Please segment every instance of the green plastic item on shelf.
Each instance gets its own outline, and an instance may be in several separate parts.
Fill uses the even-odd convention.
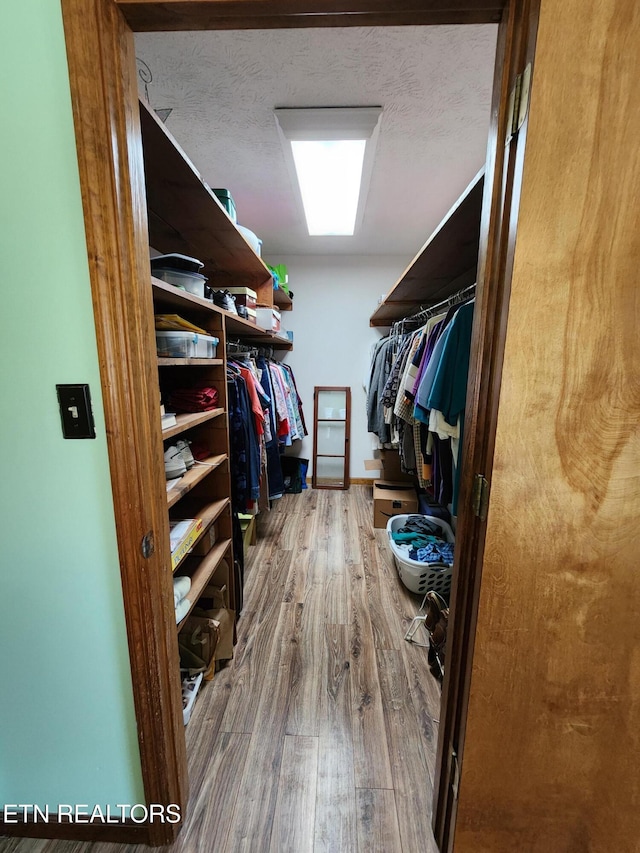
[[[288,279],[288,272],[286,264],[280,264],[276,266],[269,266],[269,268],[276,278],[276,285],[288,295],[289,294]]]

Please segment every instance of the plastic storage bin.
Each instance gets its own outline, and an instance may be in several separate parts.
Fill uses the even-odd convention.
[[[405,515],[392,516],[387,523],[387,531],[390,547],[393,554],[400,579],[410,591],[424,595],[428,590],[433,590],[439,593],[443,598],[448,599],[451,586],[452,567],[441,566],[421,562],[411,559],[393,540],[391,534],[404,527],[408,519],[417,514]],[[420,515],[419,518],[425,518],[442,529],[445,540],[452,543],[456,541],[450,525],[436,517]]]
[[[178,253],[168,253],[170,254],[158,255],[150,260],[151,269],[153,273],[157,269],[163,269],[176,270],[191,273],[201,273],[204,264],[198,259]]]
[[[156,341],[157,353],[159,357],[183,358],[215,358],[219,341],[217,337],[198,334],[193,332],[165,331],[156,331]]]
[[[236,224],[238,230],[249,244],[253,250],[259,257],[261,256],[262,240],[255,235],[255,233],[242,225]]]
[[[281,327],[281,317],[280,312],[275,309],[268,307],[263,307],[259,306],[256,310],[256,319],[257,325],[266,331],[279,332]]]
[[[179,270],[166,268],[154,268],[153,274],[160,279],[179,288],[181,288],[194,295],[204,298],[204,286],[207,278],[199,273],[187,272]]]

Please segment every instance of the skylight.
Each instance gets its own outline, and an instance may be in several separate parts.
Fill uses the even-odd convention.
[[[294,182],[298,190],[310,236],[350,236],[354,234],[363,214],[371,169],[377,129],[381,113],[381,107],[365,107],[339,108],[282,108],[274,110]]]
[[[309,235],[353,235],[358,207],[366,140],[332,140],[328,141],[292,141],[291,146],[303,203]]]

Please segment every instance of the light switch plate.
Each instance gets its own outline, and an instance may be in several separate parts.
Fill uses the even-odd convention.
[[[61,415],[63,436],[67,439],[95,439],[96,435],[91,404],[89,384],[58,384],[56,387]]]

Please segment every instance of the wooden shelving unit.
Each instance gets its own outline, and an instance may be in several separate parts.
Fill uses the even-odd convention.
[[[178,634],[184,626],[191,611],[209,582],[213,574],[226,554],[230,551],[231,545],[231,539],[224,539],[215,544],[211,551],[202,559],[198,566],[193,572],[191,576],[191,588],[186,597],[190,604],[188,612],[178,624],[177,627]]]
[[[212,411],[177,415],[176,424],[161,432],[165,452],[180,436],[196,447],[206,448],[209,456],[189,469],[166,494],[167,512],[172,520],[202,518],[202,529],[197,539],[172,573],[170,565],[166,567],[168,584],[176,576],[190,576],[189,611],[176,627],[179,634],[207,585],[212,581],[227,588],[230,608],[239,612],[234,570],[226,361],[226,344],[230,337],[255,345],[290,350],[293,346],[286,336],[269,333],[249,321],[218,307],[210,300],[195,296],[150,275],[154,314],[176,314],[220,340],[215,359],[157,357],[160,398],[168,409],[172,392],[202,382],[218,391],[218,406]],[[150,248],[164,254],[178,252],[203,261],[209,287],[217,289],[243,285],[257,292],[258,303],[286,311],[292,309],[292,300],[280,290],[274,298],[272,274],[244,238],[192,163],[153,112],[141,101],[140,109],[145,175]],[[199,542],[202,547],[213,524],[217,541],[204,556],[193,554]]]
[[[184,514],[190,517],[202,519],[202,528],[200,533],[194,542],[191,551],[197,545],[207,532],[208,529],[217,519],[228,506],[230,502],[228,497],[220,500],[214,501],[201,507],[189,507],[185,502],[184,507]],[[173,570],[174,575],[179,571],[180,567],[191,553],[190,550],[180,561]]]
[[[291,351],[293,350],[293,343],[287,338],[275,333],[264,332],[263,336],[257,337],[250,335],[244,337],[244,340],[248,343],[258,346],[269,346],[276,349]]]
[[[252,322],[227,311],[223,311],[226,328],[229,334],[243,336],[255,336],[261,338],[269,334]]]
[[[273,304],[281,311],[291,311],[293,308],[293,301],[290,296],[281,289],[273,290]]]
[[[255,253],[187,156],[154,113],[141,100],[140,105],[141,126],[145,163],[145,176],[149,226],[149,242],[152,247],[161,253],[178,252],[198,258],[204,263],[204,272],[212,287],[247,286],[257,291],[261,304],[273,304],[272,276],[265,264]]]
[[[441,301],[475,282],[477,271],[484,176],[482,172],[477,175],[415,257],[383,301],[370,318],[370,326],[388,326],[410,314]]]
[[[200,463],[196,463],[187,473],[183,475],[179,482],[167,492],[167,505],[169,509],[179,500],[186,495],[200,482],[224,462],[229,458],[225,453],[208,457]]]
[[[216,306],[210,301],[185,292],[152,276],[151,278],[154,300],[158,309],[157,313],[180,313],[180,311],[210,318],[212,311],[223,318],[227,336],[243,338],[254,344],[290,350],[294,347],[289,340],[275,333],[267,332],[249,321]],[[159,364],[172,365],[213,364],[215,360],[207,359],[158,359]],[[194,318],[193,322],[198,325],[198,320]]]
[[[163,440],[167,439],[180,434],[194,427],[225,414],[224,408],[217,408],[207,412],[191,414],[182,414],[176,415],[177,424],[162,431]]]

